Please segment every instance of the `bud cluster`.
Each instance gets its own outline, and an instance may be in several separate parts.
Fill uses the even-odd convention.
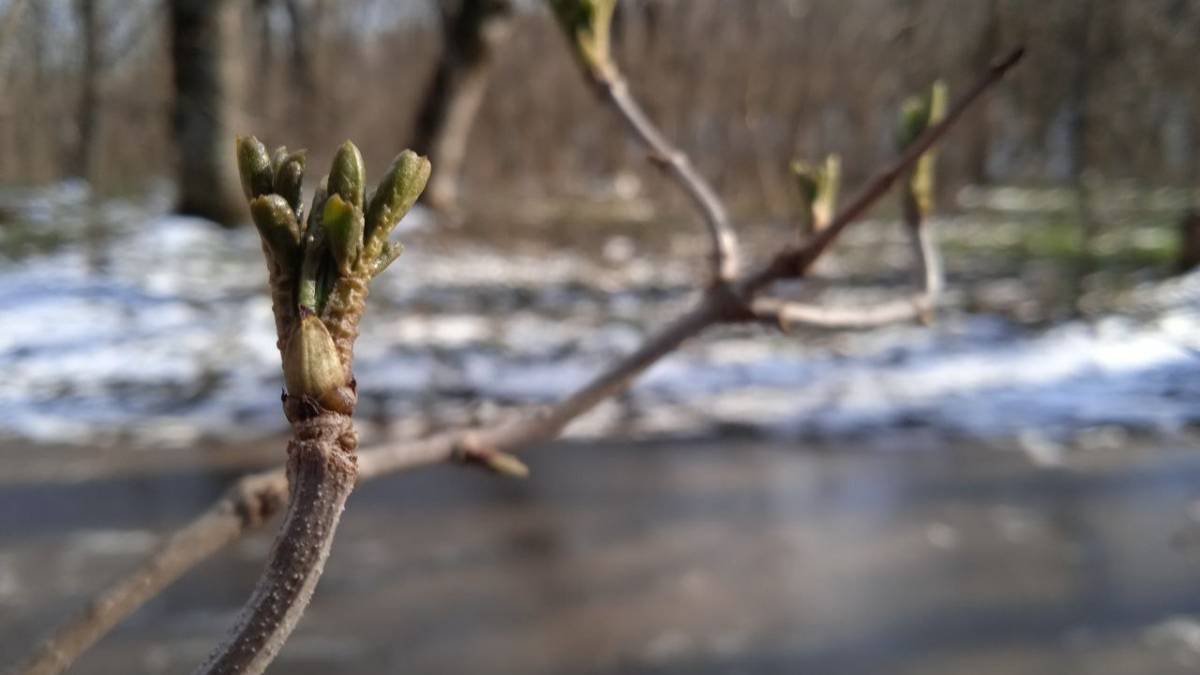
[[[254,137],[237,138],[237,155],[243,189],[266,254],[288,398],[305,404],[346,414],[353,412],[355,397],[351,365],[353,344],[363,309],[368,282],[399,256],[403,246],[389,240],[391,232],[420,196],[430,175],[430,162],[409,150],[398,155],[369,199],[365,195],[365,165],[357,146],[348,141],[337,150],[329,173],[316,188],[306,221],[301,188],[306,159],[305,151],[289,152],[284,146],[271,153]]]

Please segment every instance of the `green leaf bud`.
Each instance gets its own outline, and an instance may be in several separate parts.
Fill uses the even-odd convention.
[[[334,193],[327,198],[321,220],[321,226],[324,230],[326,243],[336,263],[339,273],[344,276],[349,275],[352,267],[357,262],[363,246],[364,217],[361,209],[346,202],[340,194]]]
[[[351,141],[346,141],[339,149],[335,155],[329,175],[328,189],[330,194],[337,194],[348,204],[358,207],[363,209],[364,197],[365,169],[363,159],[357,147]]]
[[[576,56],[592,77],[603,78],[614,74],[615,66],[611,59],[610,36],[612,19],[616,6],[616,0],[549,0],[550,6],[575,49]]]
[[[299,218],[302,211],[302,189],[303,177],[306,161],[306,151],[302,150],[284,156],[275,170],[273,185],[275,193],[283,197],[292,208]]]
[[[289,153],[286,146],[280,146],[270,152],[272,174],[276,175]]]
[[[410,150],[404,150],[392,163],[372,197],[366,215],[367,250],[377,255],[393,228],[411,208],[424,189],[431,172],[430,161]]]
[[[285,383],[289,395],[295,397],[310,397],[320,402],[343,385],[345,377],[333,339],[323,322],[313,314],[305,313],[293,330],[285,349],[283,360]]]
[[[238,164],[243,190],[247,199],[252,199],[272,192],[273,177],[270,160],[265,147],[258,139],[252,136],[244,137],[239,136],[236,141]]]
[[[294,212],[289,204],[279,195],[272,194],[253,198],[250,203],[251,213],[254,222],[273,259],[285,270],[292,270],[296,265],[300,250],[301,235],[299,225]]]

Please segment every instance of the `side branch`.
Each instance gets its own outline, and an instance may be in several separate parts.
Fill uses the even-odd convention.
[[[870,180],[854,199],[837,213],[827,226],[812,237],[804,245],[782,251],[770,263],[737,284],[737,291],[746,298],[752,296],[776,280],[802,276],[811,266],[834,242],[844,229],[863,215],[919,160],[922,155],[940,141],[977,99],[999,82],[1024,56],[1024,48],[1018,48],[999,61],[959,99],[950,106],[945,117],[918,137],[892,164]]]
[[[740,267],[738,240],[724,204],[714,189],[697,171],[685,153],[671,144],[645,113],[631,94],[627,82],[618,74],[612,72],[598,78],[596,82],[606,99],[618,113],[632,132],[650,151],[652,159],[661,166],[682,186],[704,217],[711,245],[712,280],[716,283],[732,282],[738,275]]]
[[[927,222],[910,190],[905,195],[905,226],[916,262],[915,275],[920,290],[911,296],[864,307],[829,306],[800,303],[774,297],[763,297],[752,302],[753,313],[764,322],[777,325],[786,331],[799,324],[827,329],[863,329],[916,320],[926,323],[931,323],[944,286],[944,276],[941,255],[936,242],[932,223]]]

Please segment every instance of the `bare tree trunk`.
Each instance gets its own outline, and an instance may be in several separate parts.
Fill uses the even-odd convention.
[[[981,105],[974,122],[969,127],[969,138],[966,148],[966,179],[974,184],[983,185],[988,182],[988,162],[991,144],[991,118],[989,107],[986,103]],[[987,0],[978,42],[974,57],[973,69],[982,70],[996,57],[999,48],[1001,15],[999,0]]]
[[[422,108],[418,116],[414,137],[410,146],[419,153],[428,155],[436,168],[424,197],[425,203],[439,210],[453,210],[457,205],[460,180],[470,133],[486,92],[492,64],[492,53],[508,36],[511,22],[512,6],[508,0],[461,0],[452,6],[450,0],[444,0],[441,6],[443,37],[443,54],[433,78],[427,89]]]
[[[275,75],[274,62],[274,40],[272,34],[270,16],[272,5],[272,0],[253,0],[252,23],[258,31],[258,49],[256,67],[252,76],[254,80],[254,90],[258,92],[268,92],[270,84]]]
[[[1091,212],[1086,173],[1089,161],[1088,146],[1090,115],[1089,107],[1094,63],[1091,37],[1095,12],[1093,0],[1081,0],[1074,38],[1075,66],[1068,92],[1068,131],[1070,140],[1069,173],[1075,195],[1075,204],[1079,238],[1079,256],[1069,291],[1075,312],[1080,313],[1084,277],[1091,273],[1093,266],[1091,258],[1093,242],[1096,236],[1094,218]]]
[[[295,115],[301,138],[317,138],[317,107],[312,103],[318,90],[317,83],[315,46],[319,41],[318,24],[323,14],[321,3],[310,4],[295,0],[282,0],[288,20],[288,81],[294,103],[291,108]]]
[[[223,225],[230,226],[244,220],[242,200],[232,151],[233,136],[230,129],[236,110],[234,103],[238,86],[237,59],[233,51],[240,40],[239,29],[240,5],[230,0],[171,0],[171,40],[175,90],[174,113],[174,133],[178,154],[178,212],[211,219]]]
[[[92,169],[95,153],[99,112],[99,80],[101,72],[100,41],[101,37],[97,4],[95,0],[76,0],[75,9],[80,28],[83,57],[81,80],[82,89],[78,104],[77,116],[78,134],[73,165],[70,170],[74,175],[89,179],[93,176]]]
[[[1178,273],[1186,273],[1200,266],[1200,213],[1193,209],[1184,213],[1180,220],[1178,228],[1179,236],[1179,249],[1176,262]]]
[[[16,118],[13,123],[17,133],[14,145],[17,149],[18,165],[25,180],[40,181],[52,176],[59,177],[62,159],[62,146],[54,127],[59,120],[53,113],[54,98],[48,94],[53,77],[49,46],[49,38],[51,22],[50,12],[45,3],[33,2],[31,6],[32,40],[32,82],[33,90],[42,94],[32,99],[32,115],[22,115],[20,107],[16,108]],[[31,152],[32,148],[42,148],[50,151]],[[38,119],[49,120],[49,124],[37,124]]]
[[[298,0],[285,0],[284,4],[289,21],[290,33],[290,68],[293,85],[304,95],[314,94],[316,86],[314,67],[314,57],[311,46],[315,40],[310,39],[309,31],[312,19],[307,8]]]

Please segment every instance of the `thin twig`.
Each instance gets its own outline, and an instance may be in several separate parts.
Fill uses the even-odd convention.
[[[905,229],[908,234],[915,262],[914,275],[920,290],[910,296],[863,307],[830,306],[802,303],[775,297],[762,297],[755,300],[752,306],[755,315],[764,322],[776,324],[786,331],[795,326],[802,325],[827,329],[862,329],[915,320],[930,323],[939,302],[944,285],[943,267],[932,224],[928,222],[910,188],[904,192]]]
[[[733,284],[715,286],[703,294],[695,307],[648,339],[637,351],[618,361],[558,404],[492,427],[451,431],[424,439],[380,446],[358,452],[358,481],[367,480],[458,458],[463,447],[483,448],[496,452],[515,452],[557,437],[569,423],[608,398],[627,389],[642,372],[686,341],[713,325],[757,320],[748,308],[761,289],[778,280],[795,276],[799,261],[806,267],[826,250],[840,232],[884,195],[888,187],[948,130],[971,102],[993,85],[1021,58],[1019,50],[996,66],[952,108],[944,120],[924,134],[898,161],[870,182],[862,194],[832,220],[829,227],[802,247],[785,250],[764,266]],[[211,508],[171,537],[140,567],[102,592],[88,607],[54,632],[16,672],[20,675],[53,675],[62,672],[101,636],[184,573],[276,514],[287,501],[287,478],[283,467],[241,479]]]
[[[785,331],[799,325],[804,325],[828,329],[863,329],[926,318],[936,306],[936,301],[927,291],[912,296],[865,307],[850,307],[828,306],[798,303],[775,298],[764,298],[753,303],[754,313],[763,321],[777,324]]]
[[[597,79],[599,88],[633,133],[649,150],[651,159],[664,168],[683,187],[705,219],[711,246],[711,274],[714,283],[732,282],[738,276],[740,265],[738,240],[724,204],[714,189],[697,171],[686,154],[668,141],[630,93],[627,82],[614,70]]]

